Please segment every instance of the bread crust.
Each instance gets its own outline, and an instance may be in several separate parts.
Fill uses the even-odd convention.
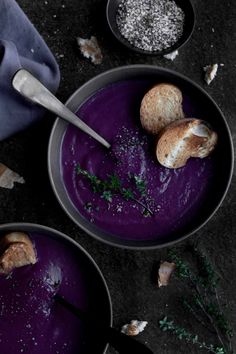
[[[182,103],[183,99],[181,91],[175,86],[171,84],[166,83],[162,83],[156,85],[146,93],[142,100],[140,110],[140,117],[141,123],[144,129],[149,133],[155,135],[159,133],[165,126],[176,120],[184,118],[184,113],[182,107]]]
[[[36,257],[32,242],[31,241],[27,234],[20,232],[13,232],[8,234],[3,237],[0,242],[0,250],[1,254],[0,259],[0,272],[7,274],[11,272],[14,268],[18,268],[27,265],[36,263]]]
[[[212,131],[205,122],[199,119],[187,118],[172,123],[163,129],[159,135],[156,147],[156,155],[160,164],[168,168],[179,168],[185,166],[189,157],[194,157],[203,158],[209,155],[214,149],[218,139],[216,132]]]

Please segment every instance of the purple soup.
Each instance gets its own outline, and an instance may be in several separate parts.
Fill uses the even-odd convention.
[[[56,302],[53,297],[57,292],[69,301],[84,311],[92,314],[103,323],[109,324],[109,310],[106,293],[101,280],[86,256],[74,246],[69,243],[60,239],[40,234],[29,234],[36,250],[38,262],[35,264],[16,269],[8,276],[0,275],[0,354],[18,354],[22,353],[35,354],[73,354],[93,352],[102,353],[106,345],[96,340],[97,348],[92,348],[92,342],[93,334],[89,333],[89,338],[82,322]]]
[[[155,158],[153,137],[148,136],[142,128],[139,119],[139,109],[142,98],[153,83],[143,80],[130,80],[116,83],[99,90],[80,107],[77,113],[83,120],[106,139],[112,146],[111,151],[107,150],[93,139],[73,126],[69,125],[64,136],[61,148],[61,171],[66,189],[69,197],[82,216],[95,224],[98,228],[111,234],[115,237],[130,240],[153,240],[159,238],[164,238],[171,233],[177,232],[190,224],[206,201],[207,191],[211,185],[215,169],[215,154],[205,159],[190,159],[185,167],[173,170],[162,167]],[[113,193],[105,199],[103,194],[94,192],[88,178],[76,172],[78,164],[83,169],[103,180],[112,175],[117,176],[123,187],[131,190],[136,200],[124,198],[120,193]],[[197,106],[193,99],[183,92],[184,101],[183,105],[186,116],[205,119],[204,108]],[[137,180],[142,182],[145,186],[145,191],[142,196],[136,185]]]

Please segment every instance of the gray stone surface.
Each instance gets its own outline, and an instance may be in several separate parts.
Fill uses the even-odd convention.
[[[147,63],[173,69],[185,74],[204,87],[212,96],[224,112],[235,139],[236,129],[235,123],[236,101],[235,97],[236,81],[236,21],[236,5],[234,0],[225,1],[213,0],[207,2],[203,0],[194,0],[197,17],[197,21],[195,31],[191,40],[180,52],[174,63],[162,58],[142,56],[131,52],[120,46],[110,34],[106,26],[104,13],[106,0],[19,0],[19,3],[42,35],[57,58],[61,69],[62,78],[58,97],[64,101],[85,81],[103,71],[121,65],[139,63]],[[174,280],[170,287],[158,290],[150,278],[153,268],[159,260],[165,258],[166,250],[157,250],[145,252],[116,249],[95,241],[74,225],[61,209],[55,198],[48,180],[47,167],[47,145],[51,127],[53,123],[53,117],[46,115],[45,119],[37,125],[0,144],[0,160],[22,175],[26,181],[26,185],[17,185],[13,191],[0,189],[0,223],[19,221],[41,223],[64,232],[79,242],[94,258],[100,267],[107,281],[113,302],[114,318],[114,326],[118,328],[131,319],[149,320],[149,325],[139,339],[146,342],[155,353],[198,353],[200,350],[184,344],[169,335],[162,333],[158,327],[158,320],[166,313],[173,313],[176,318],[208,341],[215,341],[194,322],[192,318],[184,314],[177,301],[178,295],[183,293],[184,289],[179,281]],[[236,181],[234,176],[230,189],[224,203],[209,223],[189,240],[179,245],[181,252],[186,252],[186,247],[194,242],[199,242],[201,248],[208,253],[221,277],[221,297],[229,303],[226,311],[235,328],[236,324],[236,283],[236,220],[235,216],[236,200]],[[101,66],[95,66],[81,56],[75,41],[76,36],[88,37],[95,34],[101,43],[104,55],[104,60]],[[204,85],[202,67],[215,62],[224,64],[219,70],[217,77],[210,87]],[[109,348],[108,353],[113,354],[113,350]]]

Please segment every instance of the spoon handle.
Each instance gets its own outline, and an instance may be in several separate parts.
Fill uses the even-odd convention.
[[[34,77],[31,73],[24,69],[20,69],[14,76],[12,82],[13,87],[17,91],[23,96],[33,102],[43,107],[77,127],[95,139],[107,148],[110,148],[110,144],[102,137],[92,129],[80,119],[72,112],[50,92],[41,82]]]
[[[104,339],[108,343],[121,354],[133,353],[138,354],[153,354],[153,352],[143,344],[113,328],[108,326],[104,326],[100,324],[94,324],[94,319],[92,319],[85,313],[81,310],[70,303],[57,293],[54,297],[55,300],[72,313],[77,317],[81,319],[88,328],[93,328],[93,331],[97,327],[99,330],[99,332]]]

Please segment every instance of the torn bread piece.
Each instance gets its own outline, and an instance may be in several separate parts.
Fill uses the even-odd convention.
[[[147,321],[143,321],[133,320],[129,323],[131,324],[127,324],[122,327],[121,332],[129,336],[136,336],[140,333],[143,332],[148,323]]]
[[[27,234],[20,232],[12,232],[0,238],[0,273],[9,274],[13,269],[21,267],[26,265],[33,264],[37,262],[35,251],[32,243],[30,239]]]
[[[140,117],[141,123],[144,129],[149,133],[154,135],[159,133],[161,129],[162,129],[173,121],[184,118],[184,115],[182,107],[182,103],[183,99],[181,91],[174,85],[165,83],[162,83],[155,86],[150,90],[146,93],[142,100],[140,110]]]
[[[96,65],[97,65],[101,64],[103,57],[103,56],[96,37],[92,35],[90,39],[84,39],[80,37],[77,38],[77,42],[80,48],[81,53],[82,53],[85,58],[91,59],[92,63],[93,63]]]
[[[4,164],[0,163],[0,187],[4,188],[11,189],[14,187],[14,183],[19,183],[24,184],[25,182],[23,177],[22,177],[18,174],[10,169],[6,166]]]
[[[161,262],[158,273],[158,285],[159,287],[166,286],[168,285],[172,274],[176,268],[176,267],[175,263],[171,262],[163,261],[165,262]]]
[[[209,127],[207,123],[199,119],[187,118],[172,123],[162,130],[159,136],[156,147],[156,156],[160,164],[168,168],[179,168],[185,166],[189,157],[203,158],[209,155],[214,149],[218,140],[217,133],[212,130]]]
[[[212,81],[213,81],[217,74],[218,68],[218,64],[212,64],[214,65],[209,65],[205,67],[204,66],[205,76],[205,80],[208,85],[210,85]]]
[[[164,58],[165,58],[172,61],[177,57],[179,53],[178,50],[176,50],[172,52],[165,55],[164,54]]]

